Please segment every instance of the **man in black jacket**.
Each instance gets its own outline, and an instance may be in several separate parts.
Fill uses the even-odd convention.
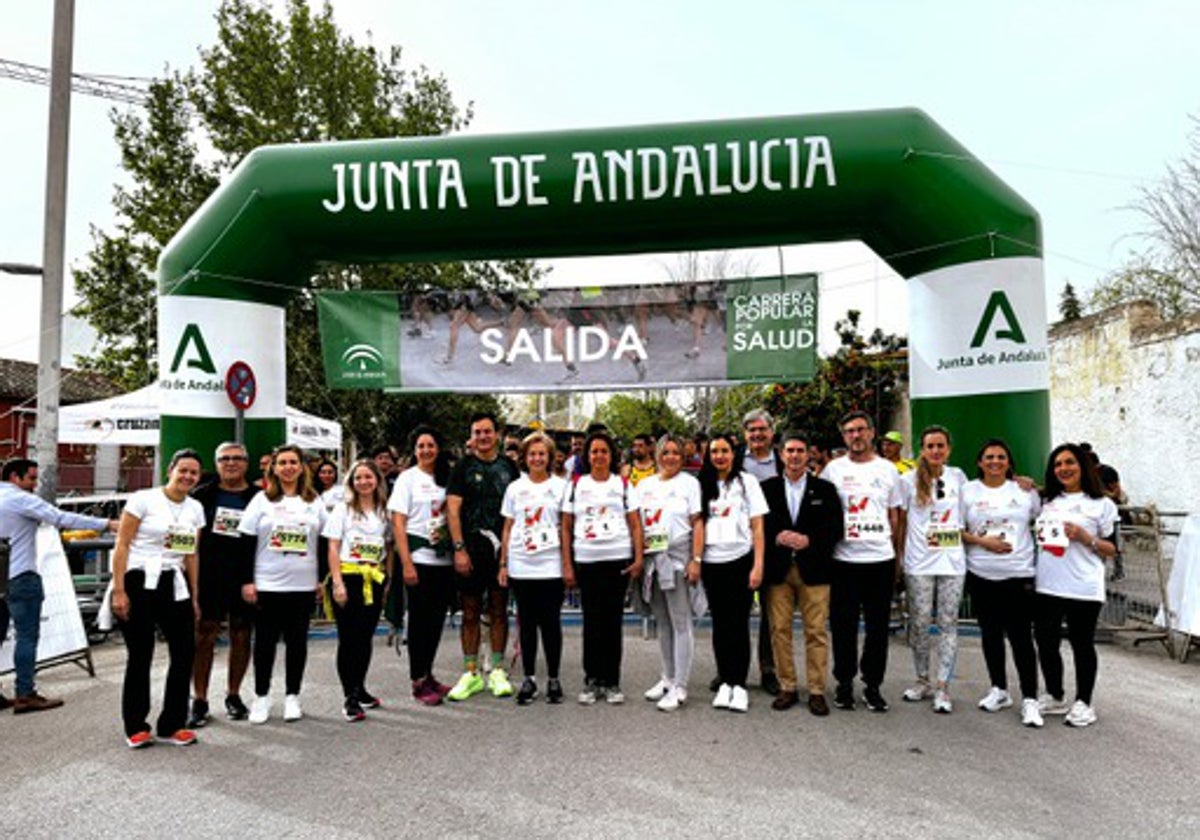
[[[824,716],[830,712],[824,695],[830,642],[826,625],[829,613],[830,574],[833,547],[843,536],[842,507],[835,486],[807,472],[807,438],[802,432],[790,431],[784,434],[780,454],[784,472],[763,482],[762,487],[769,509],[765,523],[767,554],[763,586],[770,615],[771,637],[780,690],[771,708],[785,711],[799,701],[796,670],[793,659],[793,614],[799,601],[804,629],[808,708],[813,715]]]

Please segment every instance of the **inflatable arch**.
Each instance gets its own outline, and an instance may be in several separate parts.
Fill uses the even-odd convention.
[[[283,302],[305,286],[317,263],[430,261],[651,252],[862,240],[910,283],[910,369],[913,429],[938,422],[954,431],[957,461],[969,462],[985,437],[1006,437],[1022,470],[1035,473],[1049,447],[1048,363],[1040,223],[1035,210],[923,113],[907,109],[541,133],[393,139],[263,147],[249,155],[168,244],[159,262],[160,385],[166,390],[160,440],[165,452],[187,444],[206,451],[233,434],[234,410],[223,392],[226,370],[237,360],[251,365],[258,383],[256,399],[244,416],[250,452],[261,452],[283,437],[286,389]]]

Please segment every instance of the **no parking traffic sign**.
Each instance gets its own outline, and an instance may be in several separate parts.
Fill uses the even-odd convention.
[[[257,393],[256,379],[253,371],[247,363],[240,361],[235,361],[230,367],[227,373],[225,383],[225,391],[234,407],[240,411],[248,410],[253,404]]]

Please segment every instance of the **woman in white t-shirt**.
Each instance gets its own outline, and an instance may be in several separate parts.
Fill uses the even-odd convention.
[[[196,734],[185,728],[188,716],[188,693],[195,647],[195,625],[199,616],[197,546],[205,518],[202,506],[188,495],[201,476],[201,462],[197,452],[187,449],[174,453],[167,467],[167,485],[136,492],[129,498],[122,514],[112,560],[112,612],[121,625],[127,656],[122,695],[122,714],[127,746],[135,749],[148,746],[155,741],[148,722],[150,707],[150,674],[157,626],[168,644],[169,662],[162,708],[155,728],[158,738],[176,746],[195,743]]]
[[[293,722],[303,717],[299,696],[307,659],[307,637],[315,597],[320,597],[317,569],[318,540],[328,517],[303,460],[302,450],[291,444],[275,448],[267,475],[267,486],[247,505],[238,530],[256,539],[252,582],[243,586],[243,598],[257,607],[253,655],[256,693],[248,720],[255,725],[267,722],[271,710],[270,689],[276,650],[281,635],[286,648],[284,721]]]
[[[1068,443],[1057,446],[1049,456],[1045,478],[1042,509],[1036,524],[1038,555],[1036,575],[1037,596],[1034,632],[1047,696],[1041,699],[1041,714],[1066,714],[1066,724],[1082,728],[1096,722],[1097,716],[1091,705],[1097,670],[1097,656],[1093,634],[1105,599],[1105,561],[1116,556],[1117,507],[1106,495],[1090,459],[1079,445]],[[1063,686],[1063,665],[1060,653],[1061,629],[1065,617],[1075,665],[1076,701],[1068,707]]]
[[[432,671],[447,612],[454,595],[454,571],[445,514],[446,490],[451,470],[449,455],[439,434],[430,427],[418,427],[412,434],[412,466],[398,476],[388,502],[407,597],[409,666],[413,698],[426,705],[440,705],[451,688],[435,678]]]
[[[585,684],[578,697],[580,704],[590,705],[603,698],[612,704],[624,703],[624,695],[620,688],[624,603],[628,581],[640,577],[643,565],[643,544],[636,489],[613,470],[617,450],[610,436],[603,432],[594,432],[587,437],[583,454],[583,473],[567,487],[562,509],[562,562],[564,575],[573,570],[579,587],[583,620],[583,665]]]
[[[952,709],[949,688],[957,651],[957,619],[962,596],[966,566],[962,540],[961,492],[968,479],[961,469],[947,464],[951,449],[950,433],[942,426],[930,426],[921,432],[917,467],[900,476],[900,486],[905,514],[903,563],[909,615],[909,639],[913,654],[916,683],[902,694],[905,701],[916,702],[932,697],[932,709],[939,713],[950,713]],[[930,635],[935,594],[937,603],[937,665],[935,683],[931,681],[930,668],[931,640]]]
[[[760,485],[754,476],[742,470],[742,459],[732,435],[718,433],[710,442],[699,477],[704,535],[703,558],[694,556],[688,564],[688,582],[703,581],[712,621],[712,641],[720,684],[712,706],[746,713],[749,703],[746,683],[751,657],[749,619],[755,590],[761,585],[764,565],[764,516],[768,509]]]
[[[1022,698],[1021,715],[1023,725],[1039,728],[1043,723],[1037,700],[1037,661],[1032,634],[1035,582],[1035,549],[1030,528],[1042,505],[1035,490],[1025,489],[1014,480],[1014,462],[1007,443],[997,438],[984,442],[977,457],[978,475],[963,488],[964,541],[966,545],[967,586],[979,625],[983,652],[991,684],[990,690],[977,704],[987,712],[996,712],[1013,704],[1007,685],[1005,639],[1007,635],[1018,674]]]
[[[561,609],[566,586],[574,586],[574,574],[564,575],[561,546],[560,509],[566,486],[565,480],[549,473],[556,452],[553,440],[543,432],[537,431],[524,438],[519,446],[519,462],[528,471],[506,488],[501,508],[504,521],[499,559],[499,584],[511,588],[516,600],[524,678],[516,697],[517,705],[528,705],[538,694],[535,678],[539,634],[547,666],[547,702],[562,703],[563,691],[559,677],[562,647]]]
[[[641,480],[638,485],[647,566],[643,577],[642,594],[656,618],[663,678],[643,694],[647,700],[656,702],[660,710],[673,711],[686,701],[688,683],[694,655],[692,589],[686,578],[686,567],[694,557],[701,557],[704,549],[700,485],[695,477],[683,471],[684,439],[670,434],[661,437],[656,446],[657,472]]]
[[[338,631],[336,666],[344,697],[343,714],[347,721],[359,721],[365,718],[364,708],[377,708],[381,702],[365,688],[365,680],[370,664],[374,637],[385,598],[385,585],[392,577],[393,553],[384,477],[372,459],[363,459],[356,462],[347,474],[342,502],[336,503],[321,534],[328,540],[329,594]]]

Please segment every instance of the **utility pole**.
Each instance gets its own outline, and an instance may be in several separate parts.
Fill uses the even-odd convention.
[[[53,504],[58,490],[58,452],[63,294],[68,154],[73,42],[74,0],[55,0],[54,9],[43,245],[43,283],[41,304],[36,445],[39,466],[38,495]]]

